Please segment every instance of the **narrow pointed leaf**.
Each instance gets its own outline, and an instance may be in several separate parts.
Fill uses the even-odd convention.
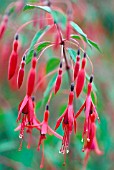
[[[38,56],[40,52],[46,47],[51,44],[51,43],[47,41],[48,42],[42,42],[41,44],[37,45],[39,46],[35,49],[37,54]],[[34,52],[33,48],[32,50],[29,50],[28,54],[27,52],[26,60],[26,64],[28,64],[31,60],[33,56]]]
[[[58,58],[50,58],[52,59],[48,60],[46,68],[46,73],[48,73],[53,70],[59,65],[60,61]]]
[[[54,85],[56,80],[57,74],[55,74],[48,84],[48,85],[44,93],[44,97],[48,96],[50,92],[50,91],[53,87]]]
[[[76,55],[77,55],[76,51],[71,48],[69,48],[67,49],[69,54],[71,58],[74,62],[75,64],[76,62]]]
[[[51,11],[50,7],[46,6],[40,6],[34,5],[26,4],[23,10],[24,11],[31,10],[35,8],[38,8],[45,11],[49,13],[51,13]]]
[[[88,44],[90,44],[88,45],[95,48],[100,52],[102,52],[98,44],[95,42],[89,39],[82,36],[83,40]],[[79,40],[81,40],[79,35],[73,34],[72,33],[71,38]]]
[[[76,31],[81,35],[85,37],[86,39],[87,37],[87,36],[83,31],[77,24],[72,21],[70,23],[71,25],[75,30]]]

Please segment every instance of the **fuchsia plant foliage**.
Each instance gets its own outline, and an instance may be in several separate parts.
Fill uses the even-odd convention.
[[[92,96],[96,97],[94,86],[94,71],[92,62],[86,51],[87,46],[99,49],[97,44],[92,42],[74,20],[72,3],[68,0],[66,3],[67,9],[65,11],[57,5],[53,5],[53,1],[47,1],[49,0],[32,3],[24,4],[24,1],[20,1],[12,3],[11,7],[8,8],[7,14],[4,15],[0,25],[0,39],[4,39],[3,38],[7,29],[11,14],[10,11],[12,7],[15,7],[16,12],[20,13],[32,11],[34,13],[33,17],[29,22],[29,20],[19,27],[15,33],[8,65],[8,80],[11,81],[16,75],[17,83],[17,88],[20,90],[24,85],[24,80],[26,83],[26,90],[24,91],[24,95],[18,107],[17,124],[15,131],[19,131],[20,144],[19,151],[23,150],[22,146],[27,134],[29,136],[27,139],[27,147],[29,150],[32,146],[32,139],[34,129],[37,129],[37,141],[38,145],[36,147],[38,152],[42,147],[42,152],[40,168],[44,168],[45,154],[45,147],[44,149],[45,142],[49,135],[54,135],[54,137],[61,141],[61,145],[59,151],[53,151],[63,154],[64,158],[63,165],[67,165],[67,155],[70,151],[70,142],[73,135],[77,136],[77,124],[79,116],[84,113],[84,117],[82,137],[83,146],[81,152],[85,152],[85,155],[83,163],[84,168],[86,168],[92,150],[98,155],[102,155],[103,153],[98,144],[96,133],[97,129],[96,122],[101,122],[97,112],[96,102],[94,101]],[[55,123],[55,128],[51,128],[49,124],[49,120],[52,114],[50,111],[51,103],[54,98],[59,95],[63,95],[64,91],[66,91],[68,102],[66,102],[66,107],[64,112],[60,115],[54,111],[58,119],[53,120]],[[33,29],[36,29],[37,31],[29,44],[28,49],[27,47],[19,60],[19,51],[21,51],[21,41],[20,39],[22,31],[31,24],[33,24]],[[41,96],[44,113],[39,113],[43,115],[43,120],[40,121],[36,110],[37,100],[36,95],[41,92],[46,95]],[[46,62],[48,63],[45,52],[47,50],[52,50],[55,55],[57,51],[58,58],[53,58],[46,68]],[[62,128],[63,134],[58,134],[60,133],[55,131],[60,128],[62,123]],[[77,101],[81,101],[82,105],[81,107],[77,106]],[[26,69],[27,64],[30,64],[30,71]],[[64,88],[63,84],[64,80],[67,85]],[[66,80],[64,79],[65,73],[67,76]],[[65,89],[68,85],[69,89]],[[45,58],[42,62],[42,57]],[[48,36],[49,42],[47,39]]]

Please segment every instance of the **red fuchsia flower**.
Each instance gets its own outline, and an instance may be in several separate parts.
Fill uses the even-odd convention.
[[[83,135],[86,134],[87,136],[87,140],[89,141],[90,140],[89,137],[89,116],[91,111],[95,111],[93,112],[95,113],[98,120],[99,120],[98,114],[96,110],[95,106],[92,101],[91,97],[92,87],[93,76],[90,77],[90,82],[88,83],[88,87],[87,92],[86,99],[84,103],[76,114],[75,117],[76,118],[79,116],[83,109],[85,109],[85,117],[84,128]]]
[[[68,105],[65,111],[59,118],[57,121],[55,128],[55,131],[60,125],[62,121],[62,125],[64,132],[64,137],[63,135],[62,145],[60,151],[61,153],[65,154],[69,152],[69,151],[68,147],[69,149],[70,136],[72,132],[74,126],[74,130],[76,134],[76,122],[74,118],[73,102],[74,96],[74,85],[72,82],[71,87],[71,92],[70,90]]]
[[[55,33],[55,39],[54,46],[54,50],[57,50],[60,44],[60,37],[58,31]]]
[[[22,0],[17,0],[17,2],[15,4],[16,9],[15,9],[17,13],[21,11],[23,9],[24,5],[24,1]]]
[[[37,64],[36,52],[34,52],[34,56],[32,60],[32,66],[28,75],[27,88],[27,95],[30,96],[31,96],[31,95],[33,92],[35,83],[36,71],[36,62]]]
[[[13,50],[17,53],[18,48],[19,44],[18,40],[19,38],[18,33],[15,37],[15,39],[13,43]]]
[[[46,13],[47,26],[48,25],[53,25],[54,23],[54,21],[52,15],[50,13]]]
[[[0,26],[0,38],[1,40],[6,30],[8,21],[8,15],[6,15],[8,14],[4,15],[2,22]]]
[[[38,119],[36,118],[35,111],[35,106],[34,97],[31,97],[22,110],[20,117],[18,117],[17,122],[21,120],[21,122],[15,130],[15,131],[20,130],[20,133],[19,138],[23,140],[24,138],[24,132],[25,128],[27,129],[26,132],[27,133],[29,134],[29,138],[27,148],[29,149],[30,147],[32,135],[32,130],[35,126],[39,131],[40,129],[41,128],[37,125],[40,123]],[[20,111],[20,108],[22,104],[23,100],[19,105],[18,111],[19,109]],[[20,151],[22,147],[22,143],[21,142],[19,149]],[[31,120],[31,113],[33,117]],[[31,101],[31,105],[30,103]]]
[[[90,82],[88,84],[87,94],[86,99],[84,103],[76,114],[75,117],[76,119],[82,111],[84,108],[85,110],[85,119],[83,133],[82,138],[82,142],[84,139],[84,145],[82,150],[83,152],[86,151],[86,154],[84,162],[84,166],[86,166],[90,151],[93,150],[99,155],[103,154],[102,153],[99,148],[97,143],[96,134],[96,127],[95,122],[96,118],[99,120],[98,114],[96,110],[95,106],[92,101],[91,96],[92,86],[93,76],[90,77]]]
[[[79,48],[77,54],[76,63],[74,69],[74,81],[77,77],[79,72],[80,66],[80,51]]]
[[[66,27],[66,40],[69,40],[70,39],[71,29],[70,21],[68,19]]]
[[[85,143],[82,150],[84,152],[85,150],[86,154],[84,160],[84,167],[86,167],[90,154],[91,151],[96,151],[94,152],[98,155],[102,155],[103,153],[99,148],[96,137],[96,128],[95,121],[97,117],[96,118],[96,114],[92,109],[90,113],[88,120],[89,118],[89,140],[88,142],[87,137]]]
[[[17,80],[17,84],[18,88],[20,88],[23,82],[24,77],[24,73],[25,61],[25,55],[22,60],[20,68],[18,72]]]
[[[86,59],[86,53],[84,53],[84,56],[82,60],[82,65],[80,70],[78,74],[76,85],[76,94],[77,98],[78,98],[82,91],[84,86],[85,78],[85,73]]]
[[[60,62],[60,65],[58,74],[55,84],[54,93],[56,94],[60,88],[62,80],[62,62]]]
[[[13,49],[9,59],[8,73],[8,79],[10,80],[14,75],[16,71],[17,65],[18,56],[17,52],[18,46],[18,35],[16,35],[16,36],[13,43]]]
[[[48,134],[52,134],[58,138],[62,140],[62,136],[61,136],[51,129],[48,124],[49,116],[49,107],[50,106],[46,105],[46,109],[44,113],[44,117],[43,121],[39,124],[38,124],[38,128],[40,125],[40,136],[38,144],[38,148],[37,149],[39,152],[41,143],[42,145],[42,157],[41,161],[40,168],[43,168],[44,164],[44,140],[46,139],[46,135]],[[37,126],[35,126],[36,127],[37,129]]]
[[[33,112],[31,98],[32,93],[33,93],[35,81],[36,73],[36,69],[35,71],[36,67],[36,63],[37,61],[36,54],[34,51],[34,57],[32,59],[32,69],[31,67],[28,77],[27,86],[27,90],[26,94],[27,93],[20,105],[19,108],[18,116],[17,120],[18,122],[21,118],[21,114],[23,111],[24,108],[26,111],[26,107],[29,107],[29,113],[28,115],[30,124],[32,124],[33,118]]]

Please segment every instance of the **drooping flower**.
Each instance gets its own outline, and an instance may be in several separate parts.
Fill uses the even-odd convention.
[[[86,99],[84,103],[76,114],[75,117],[76,118],[79,116],[83,109],[85,109],[85,117],[84,128],[84,132],[88,133],[89,125],[89,115],[92,110],[94,111],[98,120],[99,120],[98,114],[95,107],[94,103],[92,101],[91,94],[92,90],[92,86],[93,76],[90,77],[90,82],[88,84],[87,92]],[[89,138],[88,139],[89,141]]]
[[[78,98],[82,91],[84,86],[85,78],[85,73],[86,59],[86,53],[84,53],[84,56],[82,60],[82,65],[80,70],[78,74],[76,85],[76,94],[77,98]]]
[[[20,130],[19,138],[22,139],[21,141],[24,139],[24,131],[26,127],[27,131],[25,132],[29,133],[30,137],[32,134],[32,128],[37,127],[38,130],[40,130],[40,128],[38,124],[40,123],[38,119],[36,118],[35,111],[34,97],[29,97],[29,99],[26,104],[23,108],[20,115],[18,115],[17,121],[18,123],[21,119],[21,122],[15,130],[15,131]],[[22,106],[23,100],[19,105],[18,111],[19,109],[20,111],[21,104]],[[29,140],[27,147],[28,148],[30,148],[30,142]],[[19,151],[20,149],[21,151],[22,146],[22,142],[20,145]]]
[[[14,40],[13,45],[12,52],[9,59],[8,72],[8,79],[10,80],[14,75],[16,71],[18,58],[18,52],[17,54],[18,44],[18,35],[16,35]]]
[[[79,48],[77,54],[76,63],[74,69],[74,81],[77,77],[79,72],[80,66],[80,51]]]
[[[6,30],[8,22],[8,14],[4,15],[2,22],[0,25],[0,38],[1,40]]]
[[[58,74],[55,84],[54,93],[56,94],[60,88],[62,80],[62,62],[60,62],[60,65]]]
[[[92,90],[92,86],[93,76],[90,77],[90,82],[88,83],[88,87],[87,92],[86,99],[84,103],[76,114],[75,117],[76,119],[79,116],[83,109],[84,110],[85,108],[85,118],[83,132],[82,136],[82,140],[84,143],[83,149],[82,150],[83,152],[86,151],[86,155],[84,161],[84,167],[86,166],[90,153],[91,150],[93,150],[99,155],[103,154],[102,153],[99,148],[97,143],[96,134],[96,127],[95,120],[97,119],[99,120],[98,114],[96,110],[95,106],[92,101],[91,94]]]
[[[62,125],[64,132],[64,137],[63,135],[62,145],[60,151],[63,154],[65,154],[69,152],[70,134],[71,135],[73,128],[74,126],[74,130],[76,134],[76,120],[74,118],[73,102],[74,96],[74,85],[72,82],[71,86],[71,90],[69,96],[68,105],[65,111],[59,118],[57,121],[55,128],[55,131],[60,125],[62,121]]]
[[[70,23],[69,19],[67,22],[66,29],[66,39],[69,40],[70,39],[71,29],[72,29]]]
[[[84,145],[82,151],[84,152],[85,150],[86,154],[84,160],[84,167],[86,167],[90,154],[91,151],[96,151],[94,152],[98,155],[102,155],[103,153],[99,148],[96,136],[96,126],[95,121],[97,117],[96,118],[96,113],[93,111],[92,113],[92,109],[90,113],[88,120],[89,118],[89,141],[88,138],[85,138]]]
[[[20,88],[23,82],[24,77],[24,73],[25,61],[25,55],[22,60],[20,68],[18,72],[17,80],[17,84],[18,88]]]
[[[28,75],[27,86],[27,95],[30,96],[31,96],[31,95],[33,92],[35,83],[36,73],[36,62],[37,64],[36,52],[34,52],[34,57],[32,59],[32,66],[30,70]]]
[[[44,164],[44,140],[46,139],[46,135],[48,134],[52,134],[58,138],[62,140],[62,136],[61,136],[51,129],[49,125],[48,126],[49,114],[49,105],[46,105],[46,109],[44,113],[44,117],[43,121],[39,124],[37,125],[40,126],[40,135],[38,145],[37,151],[38,150],[39,152],[41,143],[42,145],[42,157],[41,161],[40,168],[43,168]]]

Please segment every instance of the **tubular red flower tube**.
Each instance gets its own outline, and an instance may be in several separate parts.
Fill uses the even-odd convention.
[[[6,14],[3,18],[2,22],[0,26],[0,40],[2,38],[4,34],[7,27],[8,19],[8,15]]]
[[[32,60],[32,66],[28,75],[27,88],[27,95],[30,96],[32,95],[34,89],[35,81],[36,73],[36,69],[35,71],[37,61],[36,54],[35,52],[34,55],[34,56]]]
[[[62,80],[62,62],[60,62],[60,65],[58,74],[55,84],[54,93],[56,94],[60,88]]]
[[[74,81],[77,77],[79,72],[80,66],[80,51],[79,48],[77,54],[76,63],[74,69]]]
[[[54,50],[57,50],[58,46],[59,48],[60,39],[59,34],[60,33],[56,32],[55,37]]]
[[[78,98],[82,91],[84,86],[85,78],[85,72],[86,58],[86,53],[84,53],[84,58],[82,60],[82,65],[81,69],[78,74],[76,85],[76,94],[77,98]]]
[[[16,70],[17,64],[18,55],[17,54],[15,51],[13,51],[10,56],[9,60],[8,73],[8,79],[10,80],[14,75]]]
[[[16,53],[17,52],[18,46],[18,40],[19,38],[18,33],[15,37],[15,39],[13,43],[13,49]]]
[[[18,72],[17,80],[17,84],[18,88],[20,88],[23,82],[24,77],[24,73],[25,61],[25,57],[24,55],[23,60],[21,63],[21,66]]]
[[[66,40],[69,40],[70,39],[71,29],[70,21],[68,21],[66,27]]]

